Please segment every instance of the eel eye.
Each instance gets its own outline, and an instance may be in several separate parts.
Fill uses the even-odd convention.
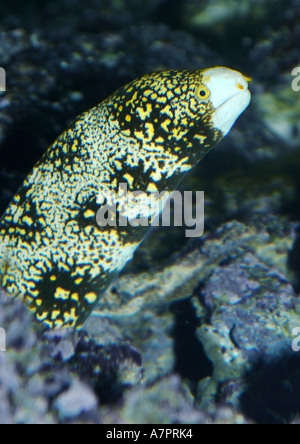
[[[196,92],[197,97],[202,100],[207,100],[210,96],[210,90],[206,87],[202,85],[202,86],[199,87]]]

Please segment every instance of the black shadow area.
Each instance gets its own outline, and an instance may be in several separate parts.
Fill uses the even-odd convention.
[[[287,353],[271,360],[267,360],[261,359],[256,362],[251,370],[245,376],[247,383],[247,388],[240,398],[240,405],[245,416],[253,420],[259,424],[287,424],[300,415],[300,353],[292,353]]]

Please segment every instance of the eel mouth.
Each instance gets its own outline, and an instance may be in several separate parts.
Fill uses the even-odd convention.
[[[228,134],[228,133],[238,118],[246,109],[249,105],[251,100],[251,94],[249,90],[245,89],[245,90],[237,93],[225,101],[217,108],[213,114],[213,120],[214,126],[218,128],[224,135]]]

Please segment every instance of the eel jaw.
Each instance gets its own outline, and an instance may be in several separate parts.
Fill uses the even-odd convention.
[[[244,76],[239,72],[223,67],[218,67],[214,68],[211,68],[204,71],[203,83],[211,91],[210,100],[215,110],[212,117],[213,126],[222,132],[223,136],[227,135],[237,119],[249,105],[251,100],[251,94],[248,88],[248,82],[250,79]]]

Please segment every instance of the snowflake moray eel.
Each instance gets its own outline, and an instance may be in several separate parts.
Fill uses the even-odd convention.
[[[0,285],[12,296],[21,297],[34,313],[37,320],[52,328],[81,326],[105,290],[132,257],[136,249],[145,237],[148,227],[100,227],[95,218],[101,204],[99,196],[116,191],[120,183],[127,183],[129,191],[174,191],[186,173],[215,145],[229,132],[236,119],[249,105],[251,97],[248,87],[249,78],[236,71],[221,66],[205,70],[181,71],[173,70],[146,75],[121,88],[97,106],[79,116],[58,138],[48,149],[27,178],[0,221]]]

